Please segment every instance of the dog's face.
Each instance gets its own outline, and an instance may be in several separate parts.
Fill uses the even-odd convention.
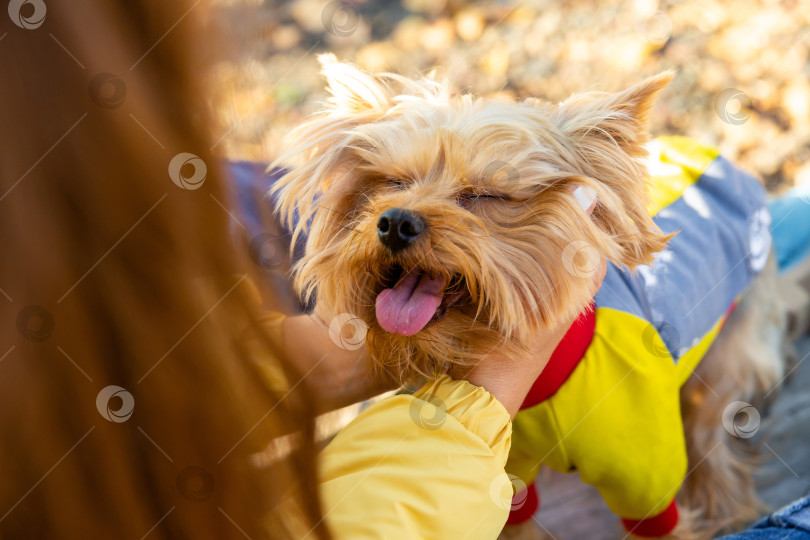
[[[591,278],[603,257],[630,267],[649,262],[667,241],[649,217],[643,165],[646,117],[654,94],[670,80],[671,74],[658,75],[622,93],[577,96],[559,105],[461,96],[434,81],[412,81],[392,75],[370,75],[327,58],[323,67],[332,96],[329,106],[291,134],[290,151],[278,160],[294,167],[278,184],[279,208],[290,224],[295,211],[299,216],[298,235],[309,225],[306,254],[296,269],[296,285],[306,296],[315,293],[320,310],[331,314],[350,313],[368,324],[367,342],[375,358],[406,380],[417,373],[434,376],[452,362],[469,363],[496,347],[517,350],[527,343],[533,331],[581,312],[591,300]],[[596,207],[581,203],[581,193],[596,194]]]

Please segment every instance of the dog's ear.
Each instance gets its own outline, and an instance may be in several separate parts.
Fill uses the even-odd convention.
[[[346,183],[351,177],[357,160],[348,149],[352,146],[354,129],[381,118],[390,108],[393,94],[384,81],[384,77],[366,73],[349,64],[339,63],[333,54],[324,54],[319,57],[330,97],[327,106],[291,132],[285,139],[286,150],[271,164],[271,168],[276,167],[285,168],[288,172],[276,183],[271,192],[276,195],[276,209],[289,228],[296,220],[299,225],[295,232],[296,238],[316,212],[318,196],[330,185]]]
[[[654,254],[664,249],[671,235],[663,235],[648,213],[649,197],[644,159],[647,155],[645,144],[648,139],[648,116],[656,95],[674,76],[674,72],[664,72],[616,94],[591,93],[574,96],[553,109],[552,120],[565,140],[561,143],[571,150],[565,154],[566,165],[583,178],[583,185],[589,185],[597,194],[597,202],[592,214],[593,229],[588,240],[599,247],[601,253],[613,262],[633,268],[640,264],[651,264]]]
[[[339,62],[332,53],[319,55],[318,59],[322,66],[321,73],[327,81],[327,90],[330,94],[329,103],[334,109],[350,113],[382,113],[390,107],[390,93],[380,80],[350,64]]]
[[[591,137],[616,145],[632,156],[644,154],[643,147],[649,137],[647,132],[649,112],[658,93],[671,81],[675,74],[673,71],[666,71],[649,78],[621,92],[613,94],[601,93],[587,93],[576,95],[557,106],[555,121],[559,129],[576,142],[584,142]]]

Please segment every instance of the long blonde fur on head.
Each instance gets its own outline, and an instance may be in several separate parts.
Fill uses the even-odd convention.
[[[644,164],[647,116],[655,95],[671,79],[672,73],[662,73],[617,94],[580,94],[558,105],[474,97],[428,79],[414,80],[391,74],[370,74],[328,56],[321,58],[330,98],[323,109],[289,135],[286,152],[274,163],[290,169],[277,185],[278,210],[291,226],[297,214],[296,235],[307,234],[306,254],[295,268],[295,285],[304,296],[317,295],[317,303],[331,314],[352,313],[369,325],[368,342],[378,361],[406,380],[417,374],[433,376],[451,363],[470,364],[494,348],[522,351],[534,330],[579,313],[589,304],[591,273],[582,259],[597,256],[631,267],[650,262],[667,240],[648,215]],[[459,294],[463,298],[413,336],[385,332],[375,317],[375,297],[401,273],[410,269],[444,281],[443,295]],[[377,224],[381,214],[389,208],[406,209],[423,217],[427,231],[403,252],[392,253],[378,239]],[[592,189],[598,202],[590,216],[571,193],[578,186]]]

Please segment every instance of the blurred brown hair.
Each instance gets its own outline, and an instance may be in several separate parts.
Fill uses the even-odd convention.
[[[300,502],[304,528],[320,522],[314,479],[314,449],[306,442],[290,460],[259,470],[248,457],[281,433],[302,431],[307,442],[312,434],[312,409],[296,392],[274,394],[262,385],[239,336],[252,319],[248,289],[250,262],[229,235],[228,188],[212,154],[208,118],[210,95],[203,85],[215,41],[206,27],[206,6],[190,1],[80,0],[48,3],[42,26],[28,30],[4,18],[0,41],[0,65],[6,81],[0,87],[0,213],[2,334],[0,338],[0,470],[0,538],[190,538],[291,537],[295,534],[276,524],[268,531],[268,516],[285,494]],[[200,189],[184,190],[173,183],[168,171],[173,156],[189,151],[207,164],[207,175]],[[126,405],[121,391],[107,403],[95,403],[102,388],[117,384],[134,397],[134,410],[127,420],[110,415]],[[21,5],[21,22],[34,19],[38,0]],[[285,364],[288,381],[298,376]]]

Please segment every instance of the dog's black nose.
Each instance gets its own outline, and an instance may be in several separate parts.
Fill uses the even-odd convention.
[[[381,214],[377,224],[378,235],[382,243],[393,252],[399,251],[409,246],[412,242],[416,240],[425,229],[424,221],[418,213],[409,210],[398,208],[392,208],[385,211]]]

